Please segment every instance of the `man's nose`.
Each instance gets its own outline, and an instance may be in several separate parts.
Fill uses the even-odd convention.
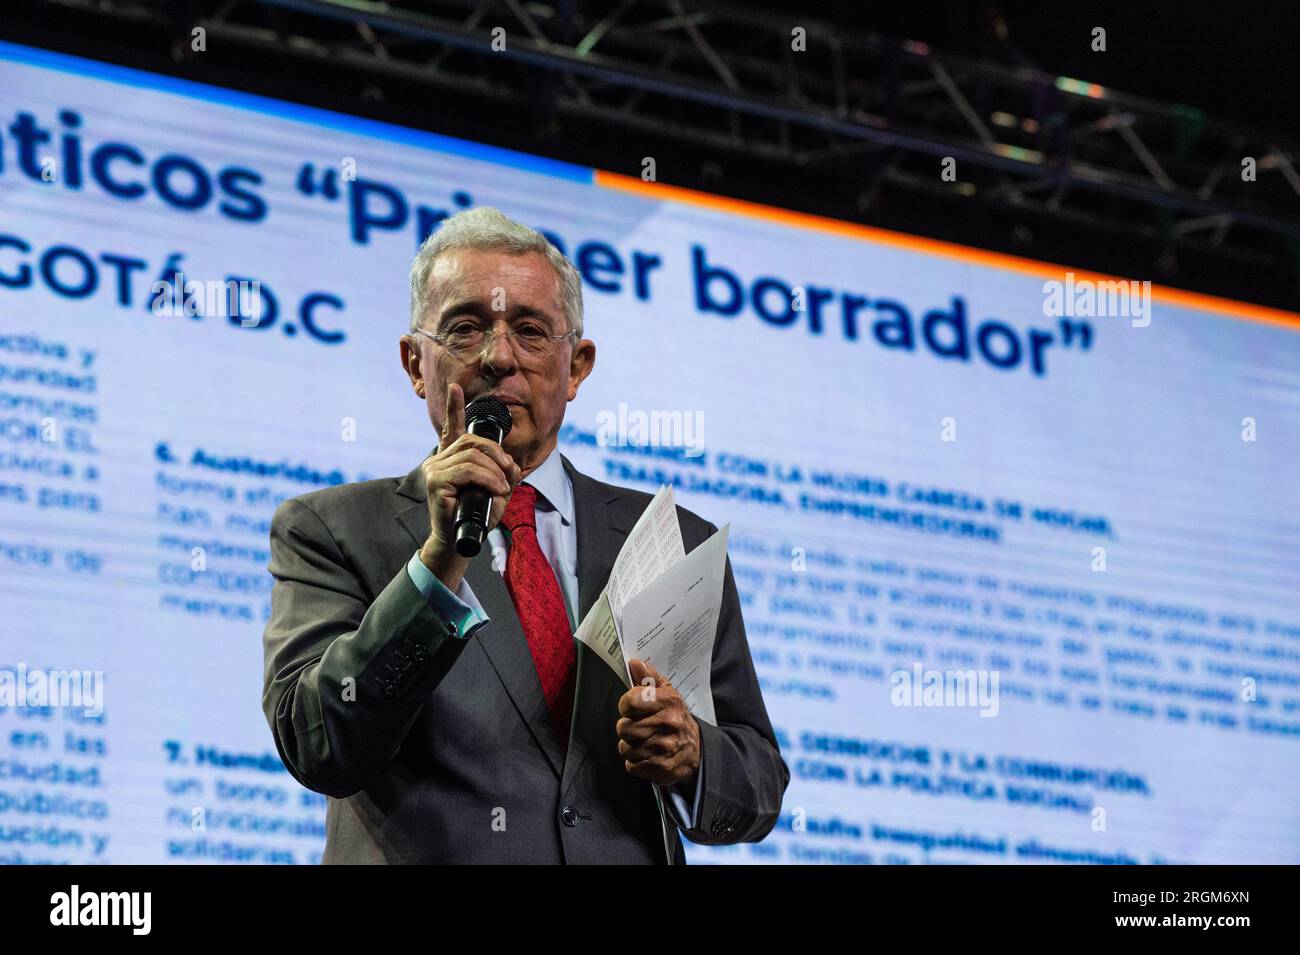
[[[485,371],[498,378],[505,377],[515,370],[516,360],[512,341],[506,329],[498,327],[483,350],[480,357],[482,365]]]

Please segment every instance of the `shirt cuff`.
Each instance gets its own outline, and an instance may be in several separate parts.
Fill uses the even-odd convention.
[[[453,594],[422,562],[417,551],[406,565],[408,576],[434,612],[447,623],[456,625],[456,636],[465,640],[489,620],[465,579],[461,580],[457,592]]]
[[[689,806],[686,799],[679,791],[677,787],[666,790],[669,800],[669,805],[677,823],[684,831],[694,829],[696,826],[702,792],[703,765],[701,752],[701,762],[696,771],[696,781],[693,798]]]

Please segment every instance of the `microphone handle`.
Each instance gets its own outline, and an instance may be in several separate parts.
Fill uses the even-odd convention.
[[[492,495],[485,489],[475,486],[464,488],[459,496],[455,519],[455,545],[459,555],[471,558],[477,556],[485,539],[491,515]],[[489,419],[475,419],[466,426],[469,433],[485,437],[499,444],[503,437],[501,427]]]

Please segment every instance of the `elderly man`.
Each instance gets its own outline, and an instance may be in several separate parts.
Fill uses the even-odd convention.
[[[575,268],[544,236],[487,207],[452,216],[421,246],[411,270],[411,332],[401,338],[401,362],[439,437],[437,450],[405,476],[321,490],[287,501],[276,511],[271,530],[272,613],[265,631],[264,709],[285,766],[304,786],[329,796],[324,862],[684,863],[679,830],[695,843],[714,844],[761,840],[775,825],[788,778],[756,679],[729,561],[711,671],[717,725],[695,719],[666,678],[639,661],[629,661],[636,687],[628,691],[605,663],[572,637],[576,626],[599,596],[622,543],[651,496],[605,484],[579,473],[556,449],[564,412],[595,364],[595,344],[582,337],[582,288]],[[457,500],[471,486],[493,494],[488,544],[472,560],[457,554],[453,524]],[[502,446],[465,431],[465,403],[486,394],[507,404],[514,424]],[[681,507],[677,511],[687,551],[700,544],[717,528]]]

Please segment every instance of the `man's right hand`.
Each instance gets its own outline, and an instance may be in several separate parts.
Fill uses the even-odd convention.
[[[437,452],[422,462],[432,531],[420,551],[421,562],[453,593],[459,586],[470,561],[456,552],[454,523],[456,506],[463,489],[472,486],[486,489],[493,495],[489,530],[495,527],[502,518],[512,490],[521,478],[520,468],[499,443],[466,432],[464,394],[459,384],[448,385],[443,427]]]

